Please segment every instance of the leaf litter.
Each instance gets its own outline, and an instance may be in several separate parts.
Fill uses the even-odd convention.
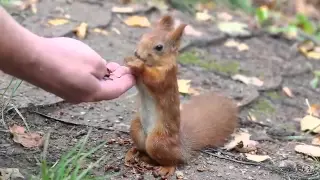
[[[38,133],[34,132],[26,132],[25,128],[21,126],[15,124],[9,128],[10,133],[13,135],[13,141],[20,144],[25,147],[27,148],[31,148],[38,147],[42,146],[44,141],[43,137]]]

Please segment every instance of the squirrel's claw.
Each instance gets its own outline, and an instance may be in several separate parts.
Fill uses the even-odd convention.
[[[160,166],[158,170],[157,169],[157,174],[161,176],[163,178],[165,178],[173,175],[175,171],[176,167],[174,166]]]

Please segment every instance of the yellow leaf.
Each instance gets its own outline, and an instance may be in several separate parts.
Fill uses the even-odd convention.
[[[94,28],[93,30],[95,33],[99,33],[104,35],[107,36],[108,34],[108,32],[102,29],[98,28]]]
[[[112,12],[117,13],[130,13],[134,12],[134,9],[131,7],[113,7],[112,10]]]
[[[57,26],[69,23],[69,20],[61,18],[56,18],[58,19],[53,19],[48,21],[48,22],[50,25]]]
[[[307,53],[306,56],[311,59],[314,59],[319,60],[320,58],[320,53],[319,52],[311,51]]]
[[[314,133],[320,133],[320,119],[310,115],[305,116],[300,122],[301,130],[301,131],[312,130],[313,130]],[[314,129],[315,128],[317,129]]]
[[[267,155],[255,155],[246,153],[245,155],[247,159],[252,161],[259,162],[265,161],[266,160],[271,158]]]
[[[255,77],[249,77],[239,74],[237,74],[233,76],[232,77],[233,80],[237,80],[242,82],[248,85],[251,84],[249,85],[254,85],[260,87],[265,83],[259,79]]]
[[[320,157],[320,147],[309,145],[298,145],[295,147],[295,151],[299,153],[305,154],[309,156],[316,157]]]
[[[189,94],[189,92],[190,84],[191,80],[181,79],[179,80],[178,81],[178,85],[179,91],[180,93]]]
[[[136,16],[131,16],[127,18],[124,22],[129,26],[136,27],[150,27],[151,24],[150,23],[148,19],[144,16],[138,16],[134,15]]]
[[[87,23],[82,22],[79,26],[74,29],[75,32],[77,37],[81,39],[84,39],[86,37],[88,25]]]
[[[241,45],[240,43],[238,47],[237,47],[239,51],[245,51],[249,50],[249,46],[243,43],[241,43]]]
[[[249,46],[248,45],[244,43],[240,43],[236,41],[231,39],[231,40],[226,41],[224,44],[226,47],[235,47],[239,50],[237,51],[245,51],[249,50]]]
[[[208,11],[206,10],[202,12],[197,12],[196,15],[196,19],[199,21],[207,21],[212,19],[212,17],[209,13],[208,15]]]

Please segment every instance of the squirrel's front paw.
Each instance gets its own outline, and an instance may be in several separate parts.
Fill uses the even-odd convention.
[[[143,67],[144,63],[144,62],[139,59],[138,59],[134,57],[128,57],[126,58],[125,59],[125,65],[131,69],[134,73],[137,73],[141,71]]]

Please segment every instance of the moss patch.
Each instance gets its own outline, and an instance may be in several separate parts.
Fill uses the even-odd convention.
[[[260,112],[268,114],[271,114],[275,112],[275,109],[270,102],[265,99],[260,99],[254,104],[253,109],[255,111]]]
[[[201,59],[198,53],[194,51],[190,51],[184,53],[179,56],[179,60],[181,63],[186,65],[186,64],[199,66],[208,70],[214,70],[219,72],[228,74],[232,75],[238,73],[240,69],[239,67],[240,67],[239,63],[235,61],[227,61],[227,60],[222,63],[219,63],[215,61],[210,61],[206,62],[202,60]]]
[[[278,92],[272,91],[274,92],[267,92],[266,95],[272,99],[277,100],[282,99],[282,97]]]

